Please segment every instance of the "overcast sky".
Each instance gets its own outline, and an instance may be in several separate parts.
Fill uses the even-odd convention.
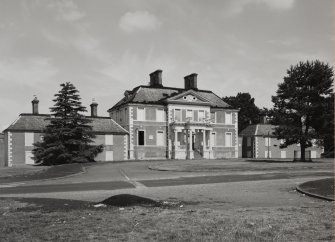
[[[33,95],[37,95],[40,102],[40,113],[48,113],[52,103],[53,95],[59,91],[59,84],[70,80],[79,90],[84,105],[88,107],[94,97],[99,104],[98,115],[107,116],[106,111],[122,98],[125,90],[148,83],[150,73],[158,69],[163,69],[163,86],[184,87],[183,77],[193,72],[198,73],[198,88],[211,90],[220,96],[232,96],[240,92],[249,92],[256,100],[258,107],[271,107],[271,98],[290,65],[303,61],[319,59],[334,66],[334,48],[335,44],[334,21],[334,0],[177,0],[173,1],[153,0],[82,0],[78,1],[36,0],[23,1],[17,0],[0,0],[0,86],[1,90],[0,111],[0,130],[4,129],[17,118],[20,113],[30,113]]]

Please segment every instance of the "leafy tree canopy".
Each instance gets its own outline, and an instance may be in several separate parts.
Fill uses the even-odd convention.
[[[329,120],[330,116],[328,115],[329,107],[327,107],[327,100],[330,98],[333,91],[333,68],[323,62],[317,61],[313,61],[301,62],[295,66],[291,66],[287,71],[287,76],[284,77],[284,81],[278,85],[278,89],[275,96],[271,96],[275,107],[269,112],[273,118],[272,123],[280,125],[276,129],[276,134],[279,139],[283,139],[284,143],[280,147],[287,147],[288,145],[300,143],[301,149],[301,160],[305,160],[305,148],[312,146],[312,140],[322,140],[324,137],[324,132],[321,131],[319,120]],[[328,110],[326,113],[319,111]]]
[[[246,128],[250,123],[257,123],[260,121],[261,115],[261,111],[254,103],[255,99],[251,97],[252,96],[248,93],[239,93],[235,96],[227,96],[222,98],[225,102],[232,106],[233,108],[240,109],[238,119],[238,128],[239,132]]]
[[[50,108],[52,114],[50,118],[47,119],[49,122],[44,131],[44,138],[42,142],[38,142],[34,144],[36,148],[33,151],[35,161],[44,165],[53,165],[77,162],[90,162],[94,161],[95,156],[103,150],[103,146],[99,146],[91,145],[95,136],[92,132],[91,120],[84,116],[82,113],[87,111],[85,107],[81,105],[80,97],[76,88],[69,81],[60,85],[63,88],[54,96],[56,97],[53,101],[55,102],[54,106]]]

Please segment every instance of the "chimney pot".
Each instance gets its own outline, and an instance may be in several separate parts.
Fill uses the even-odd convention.
[[[34,99],[32,101],[32,113],[35,114],[39,114],[38,107],[39,100],[38,100],[36,96],[34,96]]]
[[[91,117],[95,117],[99,116],[97,114],[97,108],[98,104],[95,100],[94,98],[92,101],[92,104],[90,104],[91,110]]]
[[[189,75],[184,77],[185,88],[186,90],[191,89],[198,90],[197,85],[197,75],[199,74],[193,73]]]
[[[157,70],[153,72],[150,75],[150,86],[155,87],[160,87],[164,86],[162,84],[162,70]]]

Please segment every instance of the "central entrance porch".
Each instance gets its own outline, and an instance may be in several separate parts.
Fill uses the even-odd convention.
[[[193,159],[200,156],[200,157],[208,159],[213,159],[214,157],[212,147],[214,143],[215,137],[215,133],[212,133],[212,127],[201,125],[202,126],[196,125],[185,124],[183,125],[176,125],[172,126],[171,134],[172,142],[172,159]]]

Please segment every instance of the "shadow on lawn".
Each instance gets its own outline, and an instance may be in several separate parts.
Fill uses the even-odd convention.
[[[147,198],[129,194],[121,194],[119,195],[112,196],[100,202],[96,203],[84,201],[76,200],[59,199],[43,198],[16,198],[8,197],[0,198],[2,200],[16,201],[24,205],[16,208],[15,207],[16,211],[22,211],[26,212],[40,210],[44,212],[63,211],[77,210],[88,209],[98,209],[110,207],[116,207],[120,208],[125,207],[133,207],[137,206],[148,207],[174,208],[179,207],[184,207],[184,205],[194,205],[199,203],[197,202],[187,202],[176,200],[157,201]]]

